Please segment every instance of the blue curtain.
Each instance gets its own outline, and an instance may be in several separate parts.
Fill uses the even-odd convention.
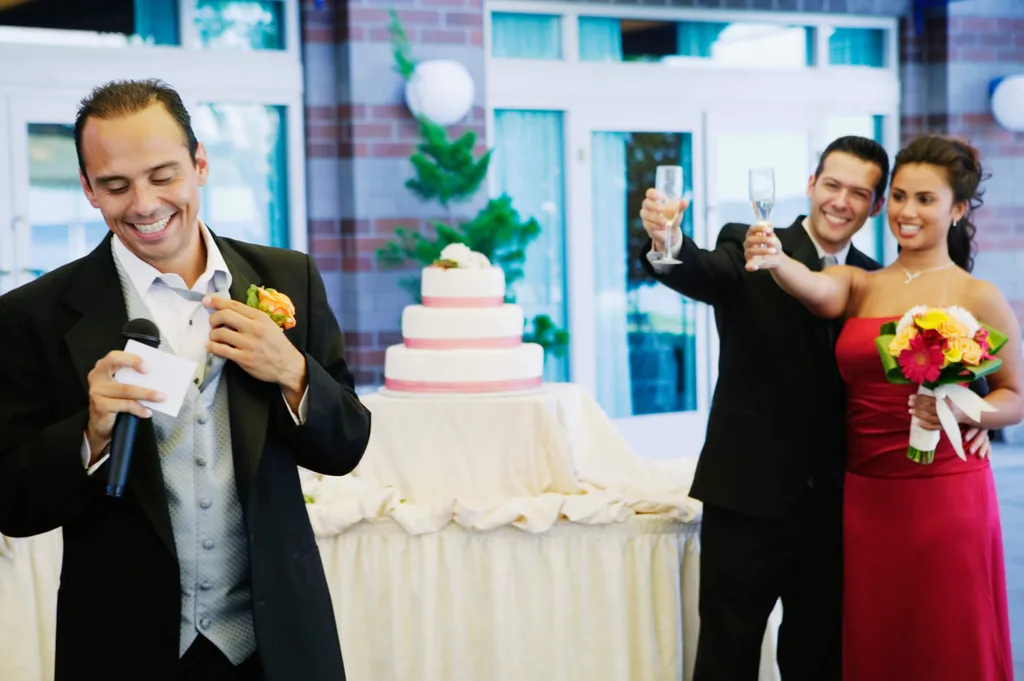
[[[594,235],[595,339],[596,356],[598,360],[596,399],[611,418],[627,417],[633,414],[628,322],[630,309],[627,298],[627,243],[625,226],[627,222],[627,133],[594,132],[591,143],[592,169],[592,231]]]
[[[542,15],[511,13],[493,13],[491,17],[492,25],[492,56],[500,58],[511,58],[557,60],[562,58],[561,33],[561,18],[556,15]]]
[[[835,65],[862,66],[880,68],[885,67],[886,31],[882,29],[835,28],[829,38],[829,63]]]
[[[677,55],[682,56],[710,58],[712,54],[712,48],[721,33],[730,24],[722,22],[678,22],[677,27]]]
[[[523,279],[513,286],[516,303],[522,306],[529,324],[536,315],[547,314],[558,327],[565,328],[566,320],[564,146],[562,111],[544,111],[497,110],[495,114],[495,153],[491,166],[500,192],[509,195],[522,220],[532,217],[540,224],[541,234],[527,247]],[[551,356],[546,362],[545,379],[549,381],[568,381],[568,357],[558,358]]]
[[[134,0],[135,34],[156,45],[180,45],[179,33],[178,6],[177,0]]]
[[[604,61],[621,62],[623,58],[622,40],[620,20],[614,18],[580,17],[579,22],[579,61]]]

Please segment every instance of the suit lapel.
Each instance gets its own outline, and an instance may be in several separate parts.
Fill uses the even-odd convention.
[[[65,335],[65,342],[83,388],[88,391],[88,375],[97,361],[113,349],[123,347],[122,330],[127,321],[127,311],[120,282],[115,269],[110,241],[112,237],[108,235],[95,250],[81,261],[81,269],[75,285],[69,289],[64,302],[83,315]],[[149,518],[157,533],[174,556],[176,553],[152,419],[140,419],[128,480],[128,488]]]
[[[248,509],[250,489],[255,477],[262,454],[267,430],[269,402],[274,387],[253,378],[236,364],[229,362],[223,368],[228,387],[230,421],[236,481],[243,508]],[[224,239],[214,238],[228,266],[231,276],[230,297],[245,304],[247,291],[250,285],[260,285],[261,281],[259,275]]]
[[[787,229],[778,231],[778,235],[786,254],[802,263],[813,271],[820,271],[821,265],[815,246],[803,225],[803,216],[801,216]]]

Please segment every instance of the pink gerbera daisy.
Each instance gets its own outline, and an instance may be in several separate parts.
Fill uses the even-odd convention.
[[[944,358],[941,344],[927,342],[924,334],[920,334],[911,340],[909,348],[900,353],[898,361],[904,376],[914,384],[923,384],[935,381],[939,378]]]

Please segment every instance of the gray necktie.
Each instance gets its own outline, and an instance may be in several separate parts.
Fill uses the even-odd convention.
[[[820,260],[822,270],[832,266],[838,265],[838,261],[836,255],[827,254],[822,256]]]

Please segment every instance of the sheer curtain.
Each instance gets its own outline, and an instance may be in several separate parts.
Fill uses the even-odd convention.
[[[832,65],[862,66],[880,68],[885,66],[885,57],[886,31],[882,29],[836,28],[829,37],[829,60]]]
[[[135,22],[134,33],[152,44],[163,45],[179,45],[177,4],[177,0],[134,0],[134,16]]]
[[[601,365],[597,374],[596,398],[604,410],[613,418],[630,416],[633,412],[628,338],[627,263],[627,160],[626,156],[627,134],[612,132],[594,132],[591,140],[593,231],[594,235],[595,337],[596,356]]]
[[[621,34],[620,21],[614,18],[582,17],[579,21],[579,61],[606,61],[621,62],[623,58],[622,38]]]
[[[557,60],[562,58],[561,37],[561,17],[554,15],[542,15],[496,12],[491,15],[492,27],[492,56],[500,58],[513,58]]]
[[[536,315],[547,314],[558,327],[565,328],[566,322],[564,151],[562,111],[496,110],[495,115],[495,153],[491,168],[499,192],[509,195],[522,220],[532,217],[540,224],[541,233],[527,248],[523,278],[513,286],[516,302],[524,308],[528,325]],[[568,381],[568,358],[549,356],[546,362],[545,381]]]
[[[677,48],[676,53],[681,56],[698,57],[708,58],[712,56],[712,49],[719,36],[730,24],[719,22],[678,22],[677,27]]]

